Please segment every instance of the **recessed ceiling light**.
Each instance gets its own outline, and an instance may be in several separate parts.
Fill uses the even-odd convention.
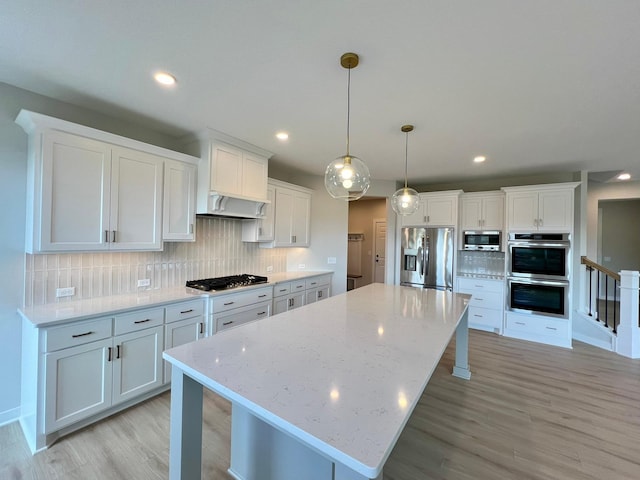
[[[486,159],[486,157],[484,156],[477,156],[472,160],[476,163],[481,163],[485,161]]]
[[[159,83],[163,85],[170,86],[175,84],[176,82],[176,78],[172,75],[168,73],[164,72],[158,72],[154,74],[154,79]]]
[[[620,180],[629,180],[631,177],[632,176],[628,173],[623,173],[619,175],[618,175],[617,179]]]
[[[282,141],[288,140],[289,136],[287,132],[279,132],[277,133],[276,134],[276,138],[277,138]]]

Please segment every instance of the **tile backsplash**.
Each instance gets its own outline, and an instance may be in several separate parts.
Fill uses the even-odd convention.
[[[504,252],[480,251],[459,251],[457,269],[458,273],[473,274],[504,275],[505,260],[505,256]]]
[[[273,267],[273,273],[286,271],[286,249],[263,249],[256,243],[241,242],[242,221],[217,217],[196,217],[196,242],[164,242],[164,251],[152,252],[112,252],[65,254],[27,254],[25,265],[25,307],[51,303],[137,292],[143,290],[164,288],[184,285],[187,280],[246,273],[266,275],[268,265]],[[75,287],[75,296],[56,298],[56,288]],[[150,279],[150,287],[136,287],[139,279]]]

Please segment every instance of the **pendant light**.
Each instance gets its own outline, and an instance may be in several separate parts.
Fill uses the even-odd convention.
[[[396,191],[392,197],[392,207],[395,212],[400,215],[409,215],[417,211],[420,205],[420,198],[416,190],[407,187],[408,152],[408,134],[415,128],[411,125],[403,125],[400,130],[406,134],[405,145],[405,180],[404,187]]]
[[[325,172],[325,186],[329,194],[334,198],[348,201],[360,199],[366,192],[370,185],[370,175],[368,167],[361,160],[354,156],[350,155],[349,147],[350,119],[350,85],[351,69],[357,67],[359,60],[358,54],[353,53],[346,53],[341,56],[340,62],[342,66],[348,70],[347,116],[347,131],[346,154],[339,157],[328,165]]]

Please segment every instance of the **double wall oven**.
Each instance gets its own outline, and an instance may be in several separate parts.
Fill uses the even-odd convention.
[[[508,238],[507,261],[507,290],[508,294],[507,303],[508,310],[516,312],[537,314],[569,319],[569,308],[570,237],[569,233],[559,234],[537,233],[511,233]]]

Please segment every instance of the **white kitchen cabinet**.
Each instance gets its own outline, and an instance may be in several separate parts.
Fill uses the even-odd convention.
[[[504,335],[509,337],[541,343],[568,348],[571,348],[571,323],[569,319],[555,318],[543,315],[529,314],[523,314],[515,312],[507,311],[505,317],[505,324]]]
[[[494,230],[501,231],[504,226],[504,193],[500,192],[483,192],[481,193],[468,193],[462,194],[460,200],[461,206],[460,210],[461,212],[460,226],[462,231],[467,230]]]
[[[461,190],[436,192],[420,193],[421,205],[417,211],[410,215],[400,216],[400,222],[401,226],[457,226],[458,208],[458,201]]]
[[[310,224],[311,190],[295,185],[270,179],[270,184],[275,188],[274,217],[274,238],[272,242],[259,244],[262,247],[308,247],[310,243]]]
[[[323,300],[330,297],[330,293],[331,275],[321,275],[323,276],[313,277],[305,280],[305,304],[309,304],[314,302]]]
[[[179,303],[165,308],[165,315],[164,350],[168,349],[201,339],[205,336],[204,301],[202,299]],[[164,384],[170,383],[171,379],[171,365],[165,361],[164,364]]]
[[[196,189],[196,165],[165,159],[163,214],[163,232],[162,237],[164,241],[195,241]]]
[[[256,219],[243,220],[242,231],[242,241],[247,242],[270,242],[274,240],[274,234],[275,218],[274,214],[275,202],[275,187],[270,184],[267,187],[267,199],[269,203],[266,203],[263,208],[264,217]]]
[[[273,288],[273,313],[274,315],[298,308],[305,305],[307,295],[306,286],[306,282],[304,278],[300,279],[276,284]]]
[[[574,190],[579,183],[575,182],[521,187],[505,187],[507,211],[506,219],[508,231],[533,231],[567,233],[573,231],[574,203]]]
[[[214,296],[209,300],[210,304],[209,310],[210,316],[208,330],[209,334],[213,334],[225,329],[235,327],[247,322],[264,318],[271,316],[272,308],[273,288],[270,286],[255,288],[250,288],[243,291],[221,295]]]
[[[123,250],[160,250],[162,246],[162,199],[164,162],[166,158],[194,163],[198,160],[176,152],[25,110],[22,110],[15,121],[29,134],[29,152],[27,170],[27,218],[26,249],[28,253],[78,251]]]
[[[469,305],[469,327],[500,334],[503,332],[504,306],[505,301],[504,290],[504,280],[498,279],[458,277],[457,282],[457,292],[464,293],[472,295]]]
[[[225,215],[248,218],[260,218],[263,214],[262,209],[267,197],[268,162],[273,153],[213,129],[207,129],[184,139],[185,147],[189,152],[202,158],[198,169],[196,213]]]

